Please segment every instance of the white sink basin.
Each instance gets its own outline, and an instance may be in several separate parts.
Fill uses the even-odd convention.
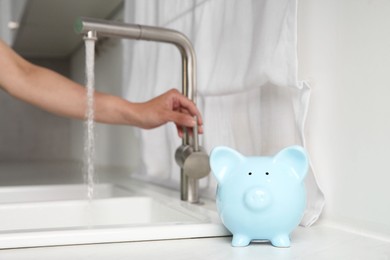
[[[83,200],[87,198],[87,190],[85,185],[81,184],[75,184],[73,185],[52,185],[28,186],[4,187],[0,188],[0,204],[6,203],[31,202],[48,201],[71,200]],[[99,184],[94,186],[94,198],[99,199],[103,198],[122,197],[134,195],[131,191],[118,185],[110,184]]]
[[[34,203],[0,205],[0,230],[5,231],[15,231],[41,229],[39,230],[58,228],[62,229],[67,228],[103,227],[117,225],[140,225],[162,223],[187,223],[201,220],[185,214],[179,211],[164,205],[148,197],[130,197],[126,198],[120,198],[106,199],[91,201],[58,201]]]
[[[230,235],[221,224],[215,211],[207,209],[198,205],[193,205],[180,201],[177,193],[174,198],[169,193],[163,194],[155,191],[137,187],[123,187],[112,184],[97,185],[95,189],[98,198],[91,201],[86,200],[86,187],[82,185],[57,185],[30,187],[28,186],[0,188],[0,248],[10,248],[44,246],[97,243],[169,239],[218,236]]]

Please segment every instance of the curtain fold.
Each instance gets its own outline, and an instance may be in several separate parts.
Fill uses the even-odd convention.
[[[204,121],[204,134],[201,139],[202,146],[208,151],[218,145],[225,145],[236,149],[246,155],[272,155],[286,146],[296,144],[305,145],[304,126],[310,98],[310,88],[308,84],[297,80],[296,19],[297,2],[293,0],[201,0],[197,1],[167,0],[126,0],[125,5],[125,18],[126,22],[166,27],[180,31],[189,37],[193,44],[197,55],[198,106],[202,113]],[[162,93],[173,87],[181,89],[181,57],[176,47],[166,44],[136,41],[126,41],[124,60],[124,96],[132,101],[144,101]],[[179,169],[174,160],[174,152],[181,143],[174,126],[169,124],[154,130],[139,130],[141,160],[139,175],[143,178],[175,187],[179,187]],[[316,181],[311,168],[306,183],[308,195],[308,207],[302,225],[307,226],[315,222],[321,213],[324,202],[324,197]],[[202,192],[211,196],[215,194],[216,183],[212,176],[200,180]]]

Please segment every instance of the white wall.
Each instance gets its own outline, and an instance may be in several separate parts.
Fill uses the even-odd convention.
[[[300,0],[298,11],[298,37],[299,79],[309,79],[312,85],[312,97],[307,126],[308,144],[318,179],[325,193],[327,200],[325,211],[326,219],[339,222],[356,229],[365,229],[390,237],[390,83],[390,0],[329,0],[325,1],[313,0]]]

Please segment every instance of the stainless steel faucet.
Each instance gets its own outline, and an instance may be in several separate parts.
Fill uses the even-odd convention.
[[[158,27],[121,23],[113,21],[95,19],[82,17],[75,22],[75,30],[77,33],[84,34],[86,39],[96,40],[99,37],[114,37],[170,43],[174,45],[179,49],[182,59],[182,93],[196,104],[196,55],[191,43],[185,35],[177,31]],[[199,179],[208,175],[210,171],[208,155],[199,144],[198,130],[198,126],[195,126],[191,136],[185,128],[182,144],[175,152],[175,159],[181,169],[180,185],[181,195],[181,199],[193,203],[199,203]]]

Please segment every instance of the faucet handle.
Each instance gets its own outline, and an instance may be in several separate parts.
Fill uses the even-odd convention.
[[[184,174],[188,176],[189,178],[198,179],[205,177],[209,174],[211,170],[209,162],[209,157],[207,153],[199,146],[199,151],[195,151],[188,156],[184,162],[183,169]]]
[[[175,159],[178,165],[183,169],[183,173],[190,178],[195,179],[199,179],[204,177],[208,175],[211,171],[209,163],[209,157],[202,146],[198,146],[198,151],[195,151],[194,147],[189,145],[182,145],[175,151]]]
[[[179,167],[183,169],[184,163],[186,159],[193,151],[192,147],[189,145],[185,145],[183,144],[176,149],[175,154],[175,160]]]

